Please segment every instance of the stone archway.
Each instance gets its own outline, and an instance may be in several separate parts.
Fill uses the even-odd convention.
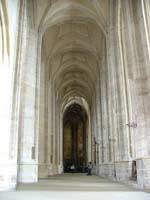
[[[75,104],[70,105],[65,112],[63,118],[63,158],[64,172],[69,172],[70,170],[70,165],[73,164],[75,165],[76,171],[77,172],[83,172],[85,171],[85,167],[87,163],[87,150],[86,146],[87,136],[87,115],[84,109],[78,104],[74,103]]]
[[[49,175],[59,174],[63,173],[63,116],[64,112],[70,103],[71,98],[76,102],[76,98],[79,98],[84,105],[85,110],[87,111],[88,121],[88,129],[89,135],[87,143],[88,144],[87,155],[87,160],[90,161],[93,159],[93,149],[92,149],[94,134],[97,135],[96,126],[96,119],[93,117],[98,114],[95,111],[97,110],[96,101],[96,94],[98,89],[95,84],[100,84],[100,74],[99,65],[105,66],[104,60],[101,59],[102,53],[105,49],[105,35],[97,20],[98,14],[95,20],[95,12],[90,11],[90,7],[94,5],[84,3],[82,4],[71,1],[71,4],[66,1],[60,1],[59,4],[53,4],[51,8],[47,13],[42,22],[39,28],[41,47],[39,51],[39,74],[40,78],[39,83],[39,87],[40,95],[38,108],[40,129],[37,127],[39,137],[38,144],[38,160],[39,164],[38,173],[38,178],[46,177]],[[85,101],[88,106],[85,106],[84,101]],[[79,14],[74,15],[75,12]]]

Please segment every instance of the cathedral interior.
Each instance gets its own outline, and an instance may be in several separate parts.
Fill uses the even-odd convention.
[[[37,183],[41,179],[45,179],[52,176],[70,173],[70,166],[74,164],[76,174],[85,173],[88,162],[92,162],[93,167],[92,172],[98,177],[107,178],[111,180],[126,183],[132,181],[141,190],[150,190],[150,0],[0,0],[0,6],[0,131],[0,190],[10,190],[15,189],[19,183]]]

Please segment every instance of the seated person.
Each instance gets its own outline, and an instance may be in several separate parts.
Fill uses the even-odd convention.
[[[88,166],[87,167],[87,175],[93,175],[91,174],[92,168],[92,162],[89,162]]]
[[[73,163],[70,167],[70,169],[72,173],[72,175],[75,171],[75,167]]]

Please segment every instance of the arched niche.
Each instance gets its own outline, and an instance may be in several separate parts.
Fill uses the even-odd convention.
[[[64,172],[70,172],[70,167],[73,163],[74,164],[76,169],[76,172],[84,172],[87,164],[87,147],[87,142],[88,134],[87,130],[88,117],[86,112],[79,104],[75,103],[69,106],[64,113],[63,118],[63,158]]]

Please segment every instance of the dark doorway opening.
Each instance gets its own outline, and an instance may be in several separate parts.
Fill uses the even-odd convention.
[[[135,180],[136,182],[137,178],[137,170],[136,161],[134,161],[136,160],[132,161],[132,180]]]
[[[75,103],[68,107],[64,114],[63,121],[63,156],[64,172],[71,172],[71,168],[70,170],[71,165],[74,165],[75,167],[75,172],[81,172],[79,173],[85,172],[85,168],[87,163],[86,142],[86,138],[87,134],[86,135],[87,119],[87,115],[85,111],[80,105]]]

